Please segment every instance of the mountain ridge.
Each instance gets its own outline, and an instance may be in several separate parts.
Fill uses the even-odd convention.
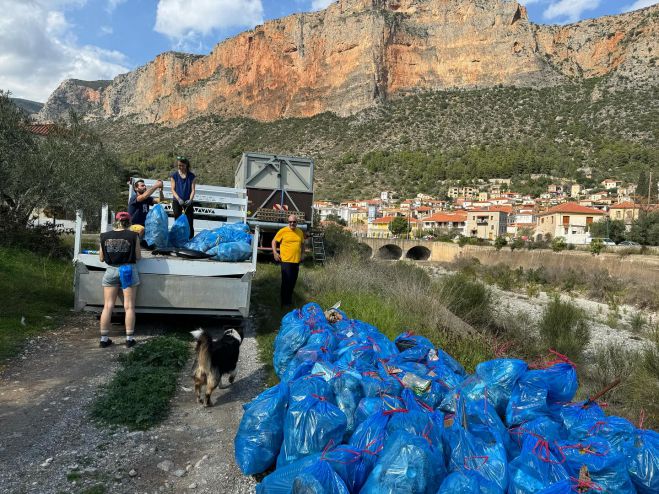
[[[71,108],[88,120],[128,118],[137,123],[157,123],[174,126],[201,116],[245,117],[267,122],[282,118],[308,117],[328,111],[344,117],[418,91],[485,88],[500,86],[544,87],[609,75],[610,84],[626,87],[653,86],[658,81],[657,67],[659,6],[616,16],[609,16],[564,26],[531,24],[522,4],[504,0],[339,0],[320,12],[296,14],[267,22],[217,44],[208,55],[193,55],[167,51],[145,65],[97,87],[71,80],[64,81],[48,100],[38,118],[49,122],[64,117]]]

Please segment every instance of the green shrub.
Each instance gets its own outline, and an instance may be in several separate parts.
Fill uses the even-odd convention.
[[[566,249],[567,245],[564,238],[562,237],[555,237],[551,242],[551,247],[554,252],[560,252]]]
[[[604,245],[602,240],[597,238],[592,240],[590,244],[590,252],[594,255],[598,255],[605,249],[605,245]]]
[[[546,307],[538,324],[540,333],[547,345],[561,353],[567,355],[571,360],[578,362],[582,360],[584,350],[589,342],[590,334],[585,315],[582,310],[571,303],[563,301],[556,295]]]
[[[170,401],[175,392],[178,374],[187,361],[190,351],[189,343],[175,337],[158,337],[136,347],[129,353],[122,355],[120,359],[122,366],[92,405],[91,414],[94,419],[109,425],[122,425],[134,429],[147,429],[157,424],[167,416],[170,406]]]
[[[441,288],[442,299],[446,302],[447,306],[452,312],[473,325],[484,327],[489,325],[491,321],[492,295],[489,289],[484,285],[478,281],[474,281],[465,275],[458,273],[447,277],[443,280]]]
[[[507,242],[505,238],[500,236],[496,238],[494,242],[494,246],[497,251],[498,251],[502,250],[500,249],[507,245]]]

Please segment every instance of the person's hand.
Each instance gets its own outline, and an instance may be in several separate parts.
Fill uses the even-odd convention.
[[[281,259],[279,253],[278,253],[275,251],[273,251],[274,260],[277,262],[280,262]]]
[[[155,187],[158,188],[162,189],[163,187],[163,181],[161,180],[157,180],[155,184]]]
[[[192,203],[192,201],[190,200],[186,200],[183,205],[185,206],[183,207],[189,207]]]
[[[177,199],[177,200],[179,204],[179,205],[183,207],[185,203],[185,201],[184,201],[180,198]]]

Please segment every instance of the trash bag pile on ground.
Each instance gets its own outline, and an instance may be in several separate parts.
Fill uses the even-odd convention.
[[[191,239],[188,221],[186,215],[180,215],[168,231],[168,216],[161,204],[157,204],[148,212],[145,224],[145,242],[151,247],[162,249],[169,247],[188,249],[210,254],[214,260],[229,262],[240,262],[250,259],[252,252],[252,237],[248,224],[242,223],[226,224],[218,228],[201,231]]]
[[[565,357],[555,353],[547,363],[530,368],[523,360],[498,359],[480,363],[470,376],[458,362],[422,336],[404,332],[392,342],[367,322],[351,319],[337,309],[327,314],[314,302],[285,315],[275,341],[273,366],[281,382],[247,403],[235,441],[236,462],[245,475],[268,473],[257,486],[257,494],[434,494],[567,493],[578,492],[659,493],[659,433],[637,428],[624,418],[607,416],[597,402],[572,402],[578,385],[575,366]]]

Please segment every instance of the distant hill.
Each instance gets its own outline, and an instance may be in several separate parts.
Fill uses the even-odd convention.
[[[29,114],[37,114],[44,107],[44,103],[37,102],[29,100],[18,98],[9,98],[17,106],[25,111]]]
[[[404,194],[428,193],[441,194],[447,190],[443,180],[504,177],[522,179],[538,173],[564,177],[581,178],[580,168],[592,168],[594,182],[611,177],[635,181],[641,169],[655,169],[654,177],[659,175],[659,88],[611,89],[612,82],[607,78],[593,78],[586,81],[538,89],[509,87],[474,90],[431,91],[401,98],[347,117],[326,113],[309,118],[289,118],[266,123],[244,118],[199,117],[176,127],[154,124],[135,124],[130,118],[97,121],[94,125],[106,143],[119,153],[129,173],[162,178],[170,169],[177,153],[190,156],[194,170],[205,183],[232,185],[234,168],[244,150],[313,157],[316,164],[316,188],[318,197],[336,199],[372,196],[380,190],[395,190]]]

